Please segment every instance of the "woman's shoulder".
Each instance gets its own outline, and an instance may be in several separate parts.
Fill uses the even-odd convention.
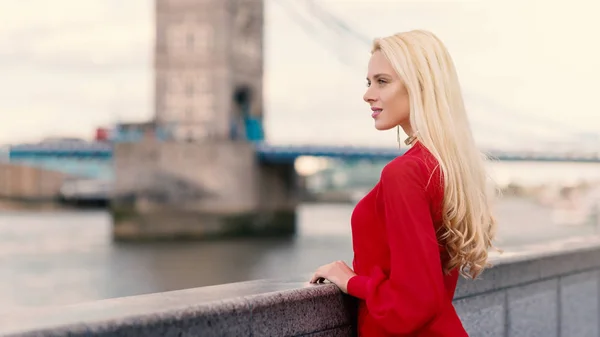
[[[428,150],[421,144],[417,143],[402,155],[397,157],[384,166],[384,171],[402,171],[413,170],[430,171],[432,164],[436,167],[437,162]]]
[[[424,182],[429,181],[433,174],[439,167],[438,163],[428,150],[421,145],[416,148],[412,148],[404,154],[397,157],[385,165],[381,173],[381,182],[388,181],[410,180],[413,182]]]
[[[381,182],[384,183],[392,181],[413,180],[421,180],[426,174],[426,168],[422,160],[413,156],[406,156],[402,155],[394,159],[385,165],[381,173]]]

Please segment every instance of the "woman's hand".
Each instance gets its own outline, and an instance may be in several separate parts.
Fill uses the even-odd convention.
[[[319,283],[324,281],[325,279],[338,286],[342,292],[347,293],[347,286],[348,282],[352,277],[356,275],[352,269],[343,261],[335,261],[335,262],[319,267],[314,274],[309,283]]]

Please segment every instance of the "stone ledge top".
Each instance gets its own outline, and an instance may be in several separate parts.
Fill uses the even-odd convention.
[[[568,254],[592,250],[596,249],[600,249],[600,235],[575,237],[552,241],[548,241],[537,244],[523,245],[502,253],[498,253],[493,250],[490,254],[490,262],[494,265],[502,265],[525,261],[530,261],[542,258]]]
[[[208,311],[225,303],[234,306],[245,307],[248,301],[273,298],[283,295],[297,299],[323,297],[340,294],[336,287],[330,284],[315,285],[308,283],[310,276],[307,275],[286,280],[257,280],[149,294],[108,299],[90,302],[54,307],[44,307],[29,309],[20,309],[13,312],[0,313],[0,336],[16,336],[37,331],[46,331],[74,328],[83,324],[87,327],[92,327],[96,325],[117,325],[136,319],[152,320],[159,317],[184,315],[191,312],[199,313]]]

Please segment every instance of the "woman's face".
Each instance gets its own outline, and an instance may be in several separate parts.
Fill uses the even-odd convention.
[[[368,88],[364,95],[363,99],[371,106],[372,113],[372,117],[375,121],[375,128],[379,130],[388,130],[399,125],[402,126],[405,131],[410,130],[409,121],[410,109],[408,92],[396,72],[381,51],[375,51],[371,57],[368,66],[367,82]]]

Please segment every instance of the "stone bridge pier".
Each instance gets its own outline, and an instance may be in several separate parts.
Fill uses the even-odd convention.
[[[292,164],[270,165],[259,162],[252,144],[242,142],[190,143],[146,141],[142,142],[119,144],[115,150],[116,187],[111,206],[114,223],[114,236],[116,240],[206,238],[224,236],[253,236],[286,235],[295,233],[297,196],[297,184],[296,173]]]

